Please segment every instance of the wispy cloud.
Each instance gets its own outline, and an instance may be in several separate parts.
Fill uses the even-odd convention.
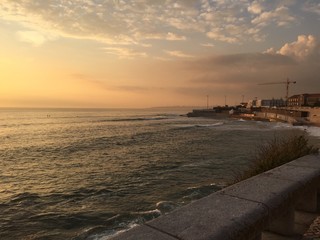
[[[230,43],[240,43],[239,39],[236,37],[229,35],[225,35],[222,29],[212,29],[211,31],[207,33],[207,36],[212,39],[215,40]]]
[[[162,1],[138,0],[133,0],[129,2],[109,0],[104,1],[84,0],[65,1],[61,0],[49,1],[15,0],[17,1],[6,0],[2,0],[0,4],[0,18],[7,20],[18,21],[26,26],[33,27],[35,26],[54,30],[64,36],[80,38],[96,39],[109,44],[136,44],[145,39],[150,38],[151,35],[164,37],[168,40],[185,40],[188,38],[177,33],[182,30],[189,32],[196,32],[206,34],[210,37],[216,37],[212,32],[212,28],[220,28],[226,25],[232,25],[242,28],[251,28],[257,25],[263,25],[272,22],[280,22],[280,25],[288,24],[292,22],[294,17],[285,5],[268,4],[269,9],[263,6],[263,1],[252,1],[247,0],[230,2],[228,1],[211,1],[207,0],[199,1],[193,0],[185,1],[167,0],[165,5]],[[251,37],[249,33],[238,33],[244,36],[236,38],[241,40]],[[229,42],[233,42],[231,37],[224,37]],[[251,13],[254,17],[252,21]],[[228,33],[233,34],[228,29]],[[305,9],[309,9],[307,5]]]
[[[180,51],[164,51],[169,55],[174,57],[183,58],[192,58],[193,56],[182,52]]]
[[[39,46],[46,42],[48,39],[47,37],[40,33],[35,31],[18,31],[16,34],[18,38],[20,41],[32,44],[34,46]]]
[[[180,36],[173,33],[169,32],[166,37],[166,40],[173,41],[182,41],[186,40],[186,37],[184,36]]]
[[[132,58],[139,57],[146,57],[147,55],[147,53],[146,52],[142,52],[134,50],[129,48],[119,47],[106,47],[104,48],[103,48],[106,53],[115,55],[120,57],[121,58],[134,59]]]
[[[248,42],[260,42],[265,40],[268,34],[265,28],[272,26],[279,28],[291,26],[299,21],[292,8],[295,1],[286,1],[272,0],[268,1],[258,0],[225,1],[201,0],[190,0],[186,1],[168,0],[164,1],[154,0],[134,0],[130,1],[114,0],[105,0],[101,1],[91,0],[76,0],[70,1],[60,0],[44,1],[22,0],[1,0],[0,5],[0,19],[7,21],[15,21],[25,28],[16,34],[19,40],[31,43],[35,46],[39,46],[48,40],[52,40],[56,38],[48,38],[45,32],[50,32],[52,36],[79,39],[87,39],[100,42],[115,49],[109,48],[108,52],[117,53],[121,56],[138,57],[144,57],[146,54],[115,48],[126,46],[130,49],[134,46],[154,46],[153,41],[171,41],[200,42],[222,42],[226,44],[240,44]],[[303,6],[305,11],[319,13],[319,3],[312,1],[308,1]]]
[[[286,26],[295,22],[297,18],[290,14],[289,8],[285,7],[286,6],[281,6],[271,11],[267,11],[263,12],[257,16],[257,17],[252,20],[252,23],[260,27],[264,27],[269,25],[273,23],[277,24],[279,26]]]
[[[308,12],[316,13],[316,14],[320,15],[320,2],[316,1],[309,1],[311,0],[307,1],[304,4],[304,5],[303,9]]]

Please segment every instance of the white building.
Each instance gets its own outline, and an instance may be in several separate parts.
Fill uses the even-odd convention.
[[[249,100],[248,103],[247,108],[258,107],[281,107],[285,106],[285,101],[282,99],[257,99],[255,100]]]

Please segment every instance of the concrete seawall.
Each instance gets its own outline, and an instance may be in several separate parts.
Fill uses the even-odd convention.
[[[255,115],[256,117],[271,120],[287,122],[294,125],[309,125],[320,126],[320,108],[301,107],[297,108],[292,108],[291,106],[291,108],[269,109],[264,109],[260,112],[256,112]],[[307,115],[305,116],[302,115]]]
[[[226,188],[149,222],[144,225],[137,227],[112,238],[114,240],[208,240],[216,239],[219,240],[248,240],[265,239],[266,234],[261,234],[266,230],[286,236],[296,236],[295,222],[296,216],[295,210],[300,210],[306,212],[316,212],[319,206],[318,195],[318,191],[320,180],[320,155],[308,155],[256,176]]]
[[[294,125],[297,124],[301,124],[306,123],[306,121],[302,119],[299,119],[295,117],[293,117],[286,115],[276,113],[262,112],[257,112],[256,111],[255,116],[259,118],[263,118],[265,119],[278,121],[287,122]]]
[[[315,108],[307,110],[309,111],[309,115],[308,120],[315,125],[320,127],[320,108]]]

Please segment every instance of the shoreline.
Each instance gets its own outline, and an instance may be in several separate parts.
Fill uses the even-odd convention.
[[[252,111],[247,110],[247,113],[244,113],[242,109],[234,109],[228,108],[222,108],[222,112],[220,109],[197,109],[185,114],[189,117],[202,117],[218,119],[225,118],[231,118],[249,120],[255,121],[276,122],[283,122],[291,124],[294,126],[311,126],[320,127],[320,108],[300,109],[282,108],[284,109],[271,109],[267,108],[257,109],[257,111]]]
[[[272,122],[277,122],[288,123],[294,126],[307,126],[320,127],[320,123],[311,122],[299,123],[297,124],[286,121],[280,120],[282,119],[270,118],[265,118],[257,116],[253,116],[237,115],[231,115],[228,117],[236,119],[242,119],[252,121]]]

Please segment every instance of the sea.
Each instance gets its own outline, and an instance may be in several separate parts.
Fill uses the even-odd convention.
[[[187,118],[186,113],[192,109],[182,108],[117,109],[14,109],[2,108],[0,112],[0,239],[29,239],[43,239],[106,240],[121,232],[167,213],[186,204],[219,190],[227,185],[240,172],[247,168],[250,160],[254,159],[258,147],[277,137],[285,137],[297,134],[305,134],[313,145],[320,147],[320,127],[296,127],[283,123],[250,121],[232,119]]]

